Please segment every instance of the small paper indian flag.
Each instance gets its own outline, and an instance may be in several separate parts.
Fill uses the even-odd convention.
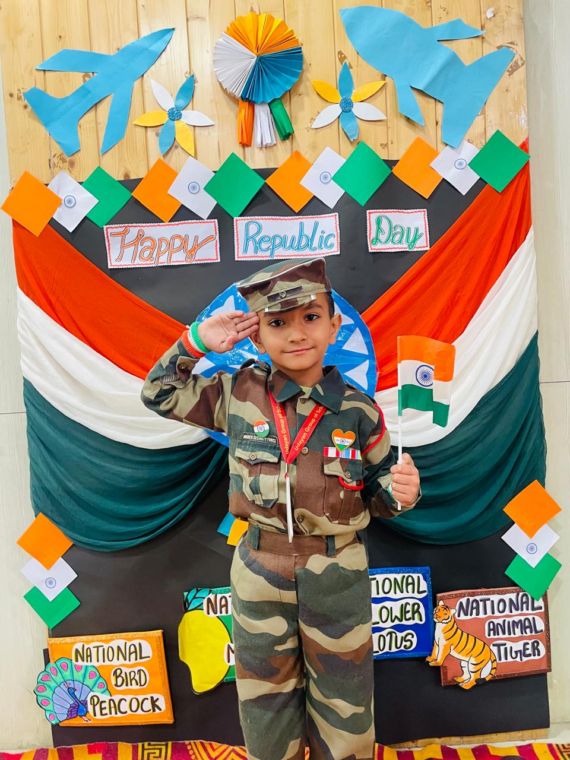
[[[400,336],[397,340],[398,384],[398,414],[401,415],[404,409],[411,408],[423,411],[432,411],[434,424],[444,427],[448,424],[451,390],[451,383],[454,373],[455,349],[454,345],[428,338],[416,336]]]

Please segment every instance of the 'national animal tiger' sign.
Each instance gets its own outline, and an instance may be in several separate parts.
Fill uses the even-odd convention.
[[[441,679],[444,686],[458,684],[466,690],[487,680],[549,672],[551,668],[548,608],[546,595],[537,601],[519,587],[484,589],[437,594],[437,604],[434,610],[435,634],[433,652],[427,660],[431,666],[441,666]]]

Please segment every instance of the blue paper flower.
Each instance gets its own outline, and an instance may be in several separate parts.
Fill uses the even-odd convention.
[[[321,111],[313,123],[311,128],[319,128],[330,124],[338,118],[345,133],[351,141],[357,139],[359,131],[357,117],[364,120],[373,121],[386,119],[385,115],[377,108],[370,104],[361,102],[375,93],[384,85],[386,81],[376,81],[360,87],[354,90],[354,82],[348,65],[345,61],[341,69],[338,84],[338,90],[328,83],[313,79],[313,85],[320,96],[329,102],[334,104]]]

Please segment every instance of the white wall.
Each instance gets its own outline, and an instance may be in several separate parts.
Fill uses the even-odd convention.
[[[46,645],[47,628],[22,598],[30,586],[19,571],[27,560],[27,555],[14,543],[33,519],[29,490],[29,478],[22,387],[16,326],[16,284],[11,236],[11,220],[0,211],[0,365],[2,374],[0,397],[0,749],[15,749],[39,746],[51,746],[51,729],[36,704],[33,689],[38,674],[43,667],[43,649]],[[3,102],[0,97],[0,202],[9,192],[9,178]]]
[[[539,347],[541,359],[541,383],[548,449],[547,470],[547,489],[564,510],[550,525],[563,536],[552,552],[564,564],[549,593],[552,637],[553,672],[549,678],[552,722],[570,722],[570,661],[567,645],[570,620],[570,463],[570,142],[568,135],[570,116],[570,101],[567,88],[567,74],[570,69],[570,3],[566,0],[525,0],[525,20],[532,189],[532,205],[536,236],[539,295]]]
[[[525,0],[525,13],[530,141],[532,166],[533,213],[535,222],[539,276],[539,315],[542,389],[548,446],[548,490],[566,511],[551,524],[564,536],[553,553],[566,562],[550,593],[553,648],[553,673],[550,678],[552,723],[570,722],[570,664],[566,644],[570,622],[570,554],[568,548],[570,544],[570,194],[570,139],[567,135],[570,118],[570,100],[567,93],[567,73],[570,69],[570,2],[566,0]],[[6,750],[50,745],[51,733],[31,691],[41,667],[47,629],[21,598],[28,586],[19,571],[27,557],[14,542],[31,521],[27,455],[16,330],[15,283],[9,219],[0,213],[0,364],[2,376],[0,403],[0,747]],[[3,108],[0,97],[0,200],[9,191]]]

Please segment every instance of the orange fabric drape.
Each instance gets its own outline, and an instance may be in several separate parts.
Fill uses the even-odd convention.
[[[490,186],[486,187],[456,222],[432,248],[362,315],[371,332],[376,354],[378,373],[377,391],[397,386],[397,337],[403,335],[419,335],[451,343],[461,335],[491,288],[527,236],[531,225],[529,166],[527,165],[500,195]]]
[[[151,306],[112,280],[59,235],[52,227],[47,226],[37,238],[18,223],[14,222],[13,233],[17,278],[20,289],[51,318],[96,351],[124,370],[143,379],[157,360],[182,334],[184,325]]]

